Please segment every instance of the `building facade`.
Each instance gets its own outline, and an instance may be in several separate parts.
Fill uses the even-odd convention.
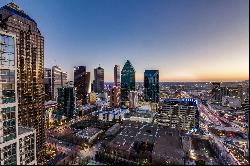
[[[16,49],[16,45],[15,36],[8,33],[2,32],[0,30],[0,165],[5,165],[36,164],[36,131],[33,129],[26,128],[18,126],[18,106],[17,83],[17,66]]]
[[[76,110],[76,98],[75,89],[72,87],[61,87],[63,88],[58,88],[58,97],[57,101],[58,105],[58,113],[63,116],[65,116],[69,118],[74,118],[72,117],[76,116],[77,111]]]
[[[96,93],[100,93],[104,92],[104,69],[99,66],[99,67],[94,69],[94,90]]]
[[[120,104],[120,87],[118,86],[114,86],[110,91],[110,106],[113,107],[118,107]]]
[[[160,94],[159,89],[159,70],[145,70],[144,75],[144,97],[145,101],[149,101],[157,103],[159,102],[159,98]]]
[[[114,70],[114,84],[116,87],[120,87],[120,65],[115,65]]]
[[[130,91],[134,91],[135,89],[135,70],[130,61],[128,60],[127,60],[121,72],[121,103],[124,105],[126,101],[130,101],[129,100],[128,96]]]
[[[129,94],[129,108],[131,109],[135,109],[137,106],[138,100],[138,96],[137,91],[130,91]]]
[[[51,69],[49,68],[45,68],[44,71],[44,78],[45,94],[45,101],[53,100],[52,99],[52,81],[51,77],[52,79],[51,75],[52,77]]]
[[[182,98],[184,99],[166,99],[162,102],[160,102],[159,106],[158,115],[156,116],[156,120],[158,124],[172,128],[177,128],[185,130],[190,130],[194,128],[198,129],[199,127],[199,113],[197,104],[197,100],[193,99],[188,99]]]
[[[38,160],[43,158],[44,154],[45,136],[45,113],[44,104],[45,100],[44,93],[44,86],[43,82],[44,72],[44,38],[41,33],[37,26],[37,23],[22,10],[18,6],[13,3],[10,3],[0,8],[0,28],[15,35],[16,36],[17,70],[17,83],[18,105],[18,121],[20,125],[25,126],[36,129],[36,151]]]

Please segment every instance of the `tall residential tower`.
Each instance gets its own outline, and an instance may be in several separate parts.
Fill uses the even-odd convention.
[[[44,103],[45,101],[43,77],[44,79],[44,38],[41,33],[37,26],[37,23],[22,10],[18,6],[13,3],[8,4],[0,8],[0,28],[15,35],[16,36],[17,68],[17,85],[18,111],[18,121],[20,125],[25,126],[36,129],[36,149],[38,160],[44,156],[45,137],[45,112]]]

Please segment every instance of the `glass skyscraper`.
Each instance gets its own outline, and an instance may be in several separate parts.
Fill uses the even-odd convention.
[[[149,101],[158,103],[159,101],[159,70],[145,70],[144,75],[144,99],[145,101]]]
[[[128,97],[130,91],[135,91],[135,70],[130,61],[128,60],[127,60],[121,72],[121,103],[124,104],[124,102],[128,101],[129,100]]]

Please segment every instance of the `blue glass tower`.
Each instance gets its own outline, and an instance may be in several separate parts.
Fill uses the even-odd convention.
[[[127,60],[121,72],[121,101],[123,105],[125,101],[128,101],[128,95],[130,91],[134,91],[135,89],[135,70],[130,61],[128,60]]]
[[[158,103],[159,101],[159,70],[145,70],[144,75],[144,97],[145,101],[149,101]]]

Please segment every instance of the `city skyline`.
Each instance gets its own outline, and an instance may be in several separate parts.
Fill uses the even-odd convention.
[[[117,64],[123,66],[127,59],[131,61],[136,71],[136,81],[143,81],[143,74],[144,70],[159,70],[160,74],[160,81],[224,81],[247,80],[249,73],[249,38],[249,19],[248,15],[249,9],[249,1],[240,0],[238,1],[226,1],[222,0],[214,1],[164,1],[158,0],[157,3],[150,1],[126,1],[126,3],[114,1],[80,1],[78,0],[57,2],[59,1],[36,1],[14,0],[16,4],[35,20],[39,20],[39,28],[46,39],[45,46],[45,66],[50,68],[56,64],[69,73],[69,80],[73,80],[73,66],[82,65],[86,66],[91,73],[91,80],[93,79],[94,69],[99,63],[105,69],[105,82],[113,81],[113,66]],[[1,0],[0,5],[2,6],[11,1],[9,0]]]

